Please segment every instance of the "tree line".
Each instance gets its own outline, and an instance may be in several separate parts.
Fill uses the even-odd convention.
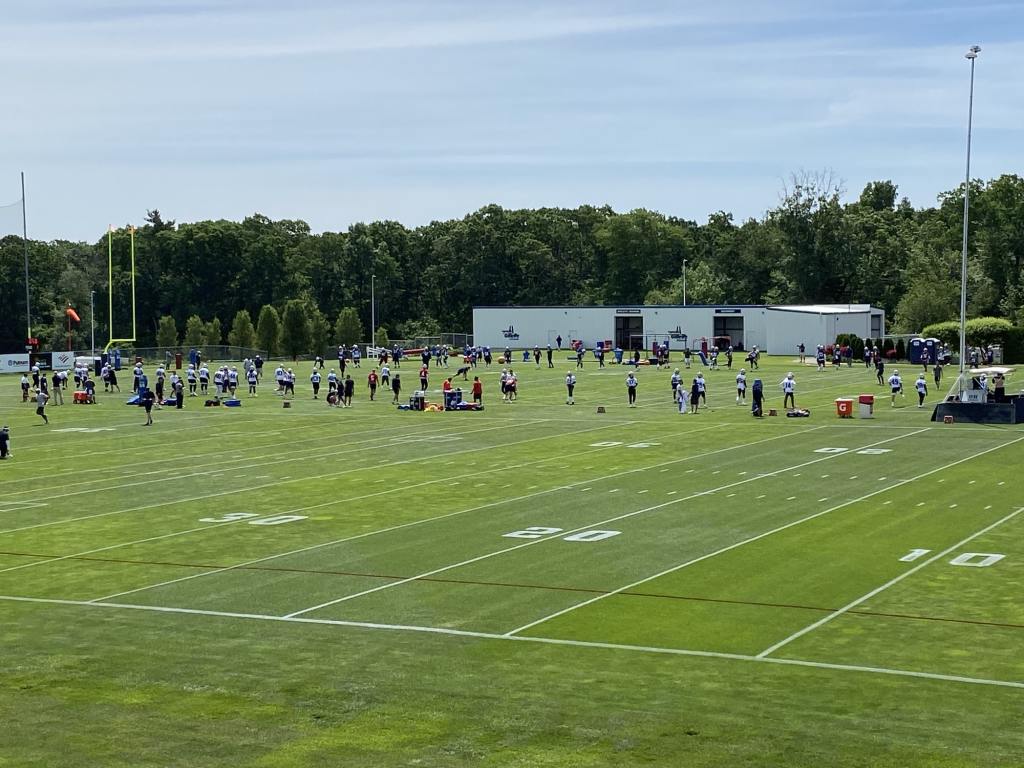
[[[473,305],[590,305],[682,302],[684,261],[687,303],[870,303],[886,309],[891,331],[910,332],[958,317],[964,185],[939,195],[935,206],[915,209],[892,181],[869,182],[856,200],[843,203],[843,186],[827,173],[801,173],[784,186],[777,204],[761,217],[740,222],[721,210],[700,223],[641,209],[619,214],[609,207],[510,209],[490,204],[458,220],[438,221],[411,229],[393,221],[358,222],[343,232],[312,233],[306,222],[253,215],[240,222],[221,220],[178,224],[151,210],[135,233],[138,346],[238,344],[292,355],[316,351],[332,344],[369,341],[371,280],[374,275],[378,338],[402,339],[470,330]],[[968,309],[970,316],[997,315],[1019,325],[1024,319],[1024,178],[1005,174],[993,180],[972,182],[968,277]],[[106,234],[95,242],[28,242],[34,332],[44,348],[63,348],[66,334],[65,307],[73,305],[84,321],[72,331],[74,348],[89,347],[89,295],[95,290],[97,343],[108,338],[108,240]],[[20,350],[26,337],[22,238],[8,235],[0,244],[0,349]],[[125,336],[131,321],[130,236],[124,228],[111,234],[114,336]]]

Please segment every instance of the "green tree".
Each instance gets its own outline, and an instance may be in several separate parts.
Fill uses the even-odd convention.
[[[291,299],[285,306],[281,319],[281,343],[284,350],[293,360],[297,359],[298,355],[309,350],[310,340],[309,308],[306,302],[300,299]]]
[[[330,341],[331,330],[329,322],[326,317],[317,307],[313,306],[310,310],[309,319],[310,351],[315,355],[323,355]]]
[[[173,348],[178,346],[178,335],[175,321],[173,316],[169,315],[165,315],[160,318],[157,334],[157,346],[163,348]]]
[[[714,274],[706,261],[700,261],[693,265],[687,264],[686,285],[686,304],[713,304],[726,302],[726,281],[720,276]],[[643,300],[647,304],[681,304],[683,300],[683,279],[681,275],[664,286],[650,290]]]
[[[198,315],[191,315],[187,320],[183,345],[192,348],[197,348],[203,346],[205,330],[205,325]]]
[[[343,344],[347,346],[361,342],[363,339],[363,326],[358,314],[354,308],[348,307],[341,310],[335,323],[334,328],[334,339],[337,344]]]
[[[203,341],[204,345],[211,346],[219,345],[222,343],[223,335],[220,319],[215,317],[205,325],[203,337]]]
[[[266,351],[269,356],[276,354],[281,345],[281,320],[275,308],[270,305],[263,305],[259,315],[256,334],[260,348]]]
[[[252,322],[248,311],[243,309],[238,311],[235,315],[228,337],[229,345],[241,347],[250,348],[256,346],[256,332]]]
[[[896,204],[898,188],[891,180],[869,182],[866,186],[859,197],[859,204],[874,211],[892,210]]]
[[[390,346],[390,342],[387,329],[385,326],[379,326],[374,336],[374,344],[378,347],[386,347]]]
[[[680,272],[683,260],[692,254],[693,245],[690,231],[659,214],[641,209],[608,220],[597,230],[596,237],[606,265],[605,284],[605,300],[614,303],[640,303],[646,294]]]

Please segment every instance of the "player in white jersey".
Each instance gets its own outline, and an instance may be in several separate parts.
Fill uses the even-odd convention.
[[[188,384],[189,396],[196,396],[198,377],[194,364],[190,364],[186,373],[186,377]]]
[[[895,408],[895,402],[897,394],[899,394],[905,397],[903,391],[902,380],[897,369],[893,373],[888,379],[888,383],[891,389],[891,406]]]
[[[740,369],[739,373],[736,376],[736,405],[745,405],[745,395],[747,386],[745,369]]]
[[[576,382],[576,376],[570,371],[568,371],[565,379],[565,383],[567,391],[567,399],[566,401],[567,405],[574,405],[574,389]]]
[[[780,383],[780,387],[784,394],[784,400],[783,407],[795,409],[795,381],[793,372],[788,372],[786,377]]]
[[[251,366],[246,373],[246,376],[248,384],[248,391],[250,396],[255,397],[257,396],[257,386],[259,378],[259,373],[255,366]]]
[[[678,401],[679,395],[679,388],[682,381],[682,377],[678,368],[676,368],[671,378],[671,383],[673,402]]]
[[[630,407],[635,407],[637,393],[638,381],[632,370],[627,376],[626,380],[628,405]]]
[[[915,383],[915,387],[919,398],[918,408],[924,408],[924,400],[928,393],[928,388],[924,373],[922,371],[919,375]]]
[[[204,395],[208,393],[208,386],[210,375],[209,369],[205,364],[201,364],[198,373],[200,386],[200,390]]]

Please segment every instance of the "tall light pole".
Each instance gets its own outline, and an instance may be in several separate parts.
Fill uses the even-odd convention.
[[[95,290],[90,290],[90,312],[91,334],[91,356],[95,358],[95,325],[94,302]]]
[[[376,328],[375,305],[375,274],[371,274],[371,333],[370,346],[376,346]]]
[[[967,138],[966,169],[964,193],[963,235],[962,246],[960,320],[960,345],[959,354],[960,358],[958,384],[961,400],[964,387],[966,348],[965,337],[966,315],[968,238],[969,226],[969,197],[971,142],[972,132],[974,75],[976,58],[981,49],[978,45],[973,45],[964,56],[970,61],[971,70]]]
[[[683,288],[682,303],[684,307],[686,304],[686,270],[687,260],[683,259],[682,265],[683,267],[682,271],[683,283]]]

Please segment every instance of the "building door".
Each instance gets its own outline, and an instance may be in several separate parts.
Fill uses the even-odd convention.
[[[720,337],[729,337],[730,343],[735,349],[740,350],[744,349],[744,329],[743,316],[731,314],[729,315],[719,315],[714,317],[713,326],[713,332],[716,339]]]
[[[643,317],[639,315],[615,316],[615,346],[624,350],[644,350],[644,344]]]

